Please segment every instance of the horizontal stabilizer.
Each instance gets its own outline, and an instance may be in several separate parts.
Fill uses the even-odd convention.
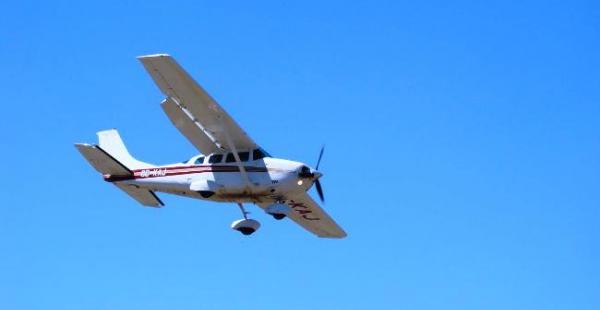
[[[122,183],[113,183],[118,187],[140,203],[145,206],[151,207],[155,207],[159,208],[165,205],[164,204],[153,191],[135,186],[136,185],[130,185]]]
[[[108,153],[98,146],[86,144],[76,144],[75,146],[79,151],[94,168],[99,172],[105,175],[118,176],[129,176],[133,174],[128,168]]]

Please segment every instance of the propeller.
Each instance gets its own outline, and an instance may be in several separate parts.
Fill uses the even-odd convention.
[[[320,151],[320,152],[317,163],[315,167],[315,170],[318,170],[319,165],[322,158],[322,157],[324,150],[324,145],[323,145]]]
[[[324,197],[324,196],[321,184],[319,180],[319,178],[318,177],[315,181],[315,187],[319,196],[320,200],[324,203],[325,202]],[[320,151],[320,152],[317,163],[314,169],[318,171],[318,168],[320,164],[324,150],[324,145],[323,145]]]
[[[322,146],[319,155],[314,171],[307,166],[302,166],[297,175],[301,178],[314,179],[314,183],[318,194],[321,201],[324,202],[324,196],[321,184],[319,180],[322,175],[318,170],[324,151],[324,146]]]
[[[324,199],[324,197],[321,185],[319,179],[316,179],[315,182],[315,186],[320,199],[323,203],[325,202]]]

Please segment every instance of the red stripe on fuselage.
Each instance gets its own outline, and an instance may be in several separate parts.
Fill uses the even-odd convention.
[[[222,172],[220,173],[229,172],[240,172],[238,166],[220,165],[204,165],[202,166],[180,166],[162,167],[133,170],[134,175],[122,176],[105,176],[105,180],[109,182],[129,180],[161,177],[191,174],[210,172]],[[245,170],[248,172],[268,172],[267,167],[245,166]]]

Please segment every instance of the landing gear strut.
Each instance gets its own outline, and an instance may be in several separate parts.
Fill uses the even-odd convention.
[[[250,213],[245,210],[245,209],[241,203],[237,203],[243,215],[244,219],[242,219],[235,221],[231,224],[231,228],[240,232],[244,235],[250,235],[256,231],[260,227],[260,223],[258,221],[251,219],[249,219],[247,215]]]

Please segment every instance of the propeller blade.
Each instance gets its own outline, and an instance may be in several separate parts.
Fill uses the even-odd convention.
[[[317,163],[315,167],[316,170],[318,170],[320,162],[321,161],[324,150],[324,145],[323,145],[320,151],[320,152]]]
[[[316,180],[315,181],[315,186],[320,199],[324,204],[324,197],[321,185],[319,179],[318,179]]]

